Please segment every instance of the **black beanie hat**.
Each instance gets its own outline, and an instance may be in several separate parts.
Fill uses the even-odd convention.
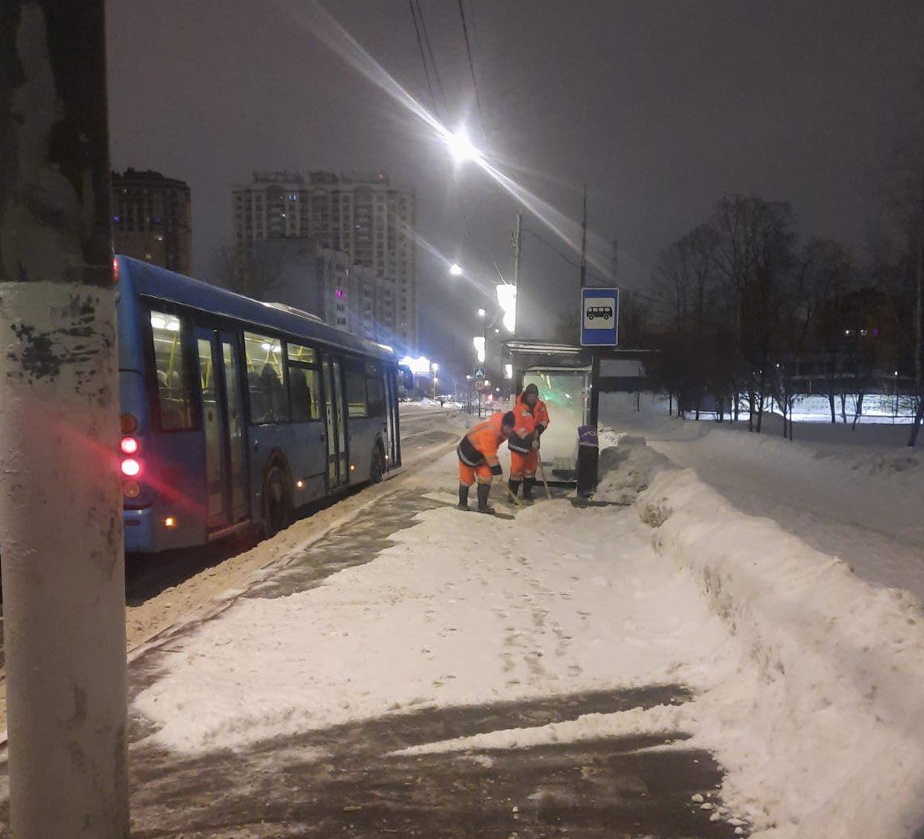
[[[538,397],[539,393],[537,385],[533,383],[529,384],[524,390],[524,394],[530,394],[530,393],[534,394]]]

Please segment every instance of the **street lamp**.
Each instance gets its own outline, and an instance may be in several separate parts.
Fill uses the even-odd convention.
[[[439,369],[438,363],[432,361],[431,365],[432,387],[432,398],[436,401],[436,397],[438,378],[437,373]]]
[[[452,262],[449,267],[449,274],[452,276],[460,276],[464,273],[461,267],[458,263]]]
[[[447,132],[445,139],[451,154],[455,161],[460,164],[471,161],[478,162],[481,158],[481,154],[474,145],[463,127],[456,131],[455,133]]]
[[[481,336],[473,336],[473,342],[476,352],[476,357],[479,364],[485,364],[485,344],[486,344],[484,336]]]
[[[486,310],[483,308],[478,308],[477,313],[478,317],[483,318],[487,317],[486,316]]]

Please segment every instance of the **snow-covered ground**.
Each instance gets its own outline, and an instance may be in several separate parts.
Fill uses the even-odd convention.
[[[924,449],[907,449],[907,426],[865,424],[853,430],[847,425],[814,422],[796,425],[794,442],[782,439],[780,417],[766,416],[764,434],[748,434],[746,423],[682,420],[668,416],[665,403],[646,399],[641,412],[635,410],[635,398],[604,397],[601,401],[601,421],[628,433],[645,436],[651,446],[680,466],[694,469],[698,477],[740,510],[750,515],[769,518],[821,551],[843,560],[859,575],[868,581],[909,590],[924,602]]]
[[[154,742],[183,754],[247,747],[258,740],[420,708],[489,703],[598,689],[681,682],[696,694],[688,704],[581,717],[572,722],[479,734],[474,738],[426,743],[416,750],[473,752],[642,732],[688,731],[694,745],[713,751],[728,772],[723,787],[724,817],[745,819],[756,836],[886,839],[919,836],[924,819],[924,626],[919,602],[908,593],[868,584],[834,556],[821,552],[768,516],[754,516],[703,482],[696,472],[670,463],[668,443],[701,451],[701,461],[721,460],[721,452],[794,471],[792,484],[819,473],[836,482],[846,469],[874,496],[896,483],[912,491],[916,469],[902,470],[866,451],[824,453],[738,432],[716,432],[715,449],[698,448],[715,432],[649,415],[604,433],[603,472],[598,498],[622,505],[575,510],[567,500],[542,501],[510,521],[463,514],[446,507],[425,512],[369,563],[340,572],[317,588],[273,599],[247,598],[171,644],[162,676],[136,698],[135,707],[155,724]],[[422,495],[452,502],[454,454],[412,477]],[[783,519],[786,509],[774,495],[766,500],[768,511]],[[832,487],[859,511],[864,496]],[[916,522],[899,520],[903,538],[914,539]],[[762,497],[759,484],[748,486],[752,505]],[[838,530],[836,519],[823,519],[825,533]],[[657,452],[642,437],[653,432]]]

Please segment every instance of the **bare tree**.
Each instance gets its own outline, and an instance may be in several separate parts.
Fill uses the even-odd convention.
[[[911,429],[908,445],[912,447],[916,445],[921,423],[924,418],[924,74],[918,78],[919,96],[914,128],[905,144],[894,153],[891,169],[887,176],[885,208],[890,233],[898,242],[898,259],[899,275],[905,296],[911,301],[909,329],[905,333],[906,342],[912,346],[913,373],[917,403],[914,422]]]
[[[716,237],[715,264],[734,301],[737,361],[740,379],[748,394],[749,412],[749,430],[761,431],[763,412],[771,376],[771,363],[779,348],[778,334],[787,300],[786,284],[790,278],[794,260],[793,216],[791,206],[784,202],[767,202],[758,196],[724,196],[716,206],[711,225]]]
[[[269,239],[240,245],[222,244],[216,248],[213,257],[212,281],[216,284],[242,295],[260,300],[266,300],[279,293],[285,286],[289,272],[315,257],[307,239]]]
[[[0,332],[0,510],[8,713],[11,834],[20,839],[91,836],[95,839],[123,839],[129,835],[127,780],[125,615],[121,493],[117,472],[119,393],[112,258],[103,0],[62,3],[57,0],[6,0],[0,7]]]
[[[807,242],[800,254],[793,286],[795,329],[792,339],[795,351],[801,355],[816,354],[824,366],[823,375],[832,423],[836,422],[835,397],[838,391],[838,375],[842,367],[843,327],[842,313],[844,298],[855,284],[856,273],[850,253],[839,243],[833,240],[814,237]]]

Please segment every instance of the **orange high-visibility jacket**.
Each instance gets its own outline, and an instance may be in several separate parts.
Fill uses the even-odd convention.
[[[496,412],[488,420],[484,421],[473,427],[463,439],[458,449],[459,456],[467,465],[475,466],[484,461],[493,471],[500,465],[497,453],[500,445],[507,437],[502,430],[503,412]]]
[[[534,412],[524,400],[524,394],[522,391],[518,396],[513,410],[516,420],[516,424],[513,433],[522,438],[526,438],[535,431],[536,423]]]
[[[533,415],[536,427],[540,428],[544,431],[550,423],[550,418],[547,407],[545,402],[539,399],[533,409]]]

